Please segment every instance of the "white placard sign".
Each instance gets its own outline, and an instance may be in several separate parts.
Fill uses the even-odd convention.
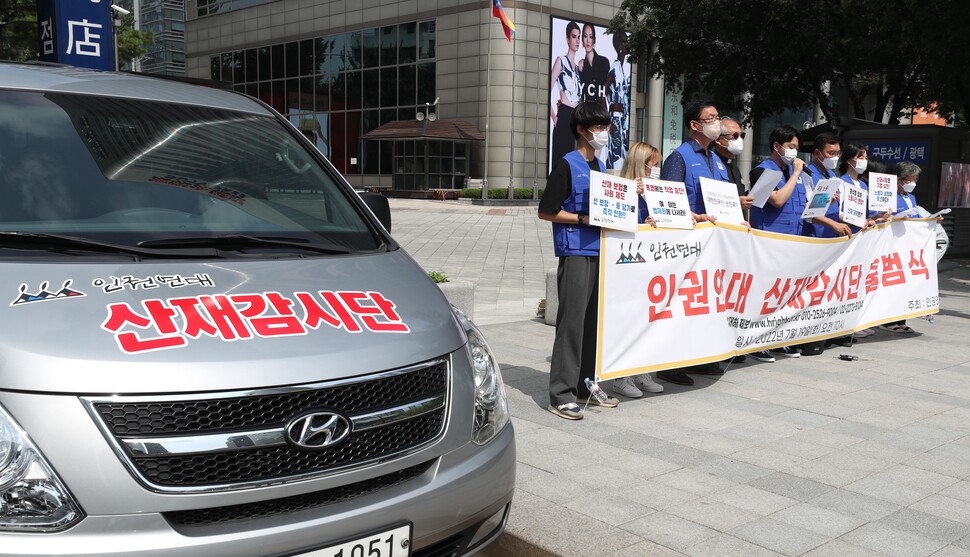
[[[705,177],[700,177],[700,184],[707,214],[715,217],[720,222],[741,225],[744,221],[743,214],[736,186],[734,183],[710,179]]]
[[[590,191],[589,220],[590,224],[606,228],[629,231],[635,231],[638,225],[637,210],[638,205],[635,181],[595,171],[590,171]]]
[[[839,192],[840,187],[844,182],[838,178],[834,179],[824,179],[815,184],[813,193],[802,214],[802,218],[811,218],[824,216],[835,195]]]
[[[755,184],[754,183],[748,193],[753,199],[753,206],[763,208],[770,196],[775,189],[783,175],[780,171],[765,169]]]
[[[847,223],[854,225],[860,228],[864,227],[867,219],[866,204],[867,197],[865,190],[852,184],[846,183],[843,191],[844,197],[842,200],[842,220]]]
[[[894,212],[897,208],[897,176],[890,174],[874,173],[870,172],[869,177],[868,192],[869,210],[881,212],[886,211]]]
[[[644,186],[643,193],[650,215],[654,220],[658,228],[667,228],[690,229],[694,226],[684,182],[678,182],[646,179],[642,179]]]

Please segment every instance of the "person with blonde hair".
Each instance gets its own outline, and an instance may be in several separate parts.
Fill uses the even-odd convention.
[[[619,175],[623,178],[636,180],[637,185],[639,220],[653,225],[653,220],[649,216],[645,201],[642,196],[643,190],[642,179],[647,178],[659,179],[660,174],[661,154],[659,150],[651,145],[641,142],[631,144]],[[612,383],[612,389],[614,393],[631,398],[641,398],[644,392],[655,393],[663,392],[663,386],[657,383],[648,372],[633,376],[614,379]]]

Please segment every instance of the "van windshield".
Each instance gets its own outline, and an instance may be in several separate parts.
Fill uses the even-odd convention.
[[[0,233],[64,236],[131,246],[177,246],[182,239],[199,246],[208,238],[221,239],[220,250],[238,244],[249,250],[269,250],[304,244],[329,246],[338,249],[310,251],[314,254],[366,252],[383,248],[383,238],[348,197],[351,193],[339,184],[285,125],[271,117],[205,107],[89,95],[12,91],[0,91]]]

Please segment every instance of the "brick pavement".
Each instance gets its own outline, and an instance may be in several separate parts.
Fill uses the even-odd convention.
[[[506,534],[490,551],[489,555],[732,556],[970,556],[970,323],[970,261],[944,261],[940,267],[941,311],[933,325],[921,318],[908,321],[918,334],[906,337],[880,331],[851,348],[830,350],[818,357],[736,365],[721,377],[696,376],[693,388],[665,384],[665,393],[622,402],[618,409],[588,409],[586,419],[573,423],[546,412],[549,359],[554,331],[534,315],[538,301],[545,296],[545,271],[555,266],[549,224],[535,218],[535,207],[480,207],[458,202],[392,200],[395,237],[423,267],[476,283],[476,316],[500,361],[510,397],[518,448],[517,491]],[[844,351],[860,358],[850,363],[836,358]]]

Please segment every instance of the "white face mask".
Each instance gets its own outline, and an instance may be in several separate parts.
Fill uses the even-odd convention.
[[[656,166],[650,168],[649,177],[649,178],[654,179],[660,179],[660,168]]]
[[[862,159],[860,160],[856,160],[854,164],[854,170],[858,173],[862,173],[866,171],[867,167],[867,159]]]
[[[914,190],[916,186],[916,182],[915,181],[913,182],[909,182],[901,184],[903,188],[906,193],[912,193]]]
[[[707,124],[703,124],[703,133],[706,138],[712,141],[717,139],[720,135],[720,122],[716,121]]]
[[[788,164],[792,164],[797,157],[797,149],[784,148],[784,154],[780,155],[783,160]]]
[[[605,130],[598,132],[591,132],[593,137],[590,139],[588,141],[594,150],[599,150],[606,146],[609,140],[609,132]]]
[[[838,167],[839,157],[830,157],[822,160],[824,168],[830,170],[834,170]]]
[[[727,149],[731,154],[736,156],[741,154],[743,150],[744,146],[744,142],[743,138],[738,137],[738,138],[730,140],[727,145]]]

